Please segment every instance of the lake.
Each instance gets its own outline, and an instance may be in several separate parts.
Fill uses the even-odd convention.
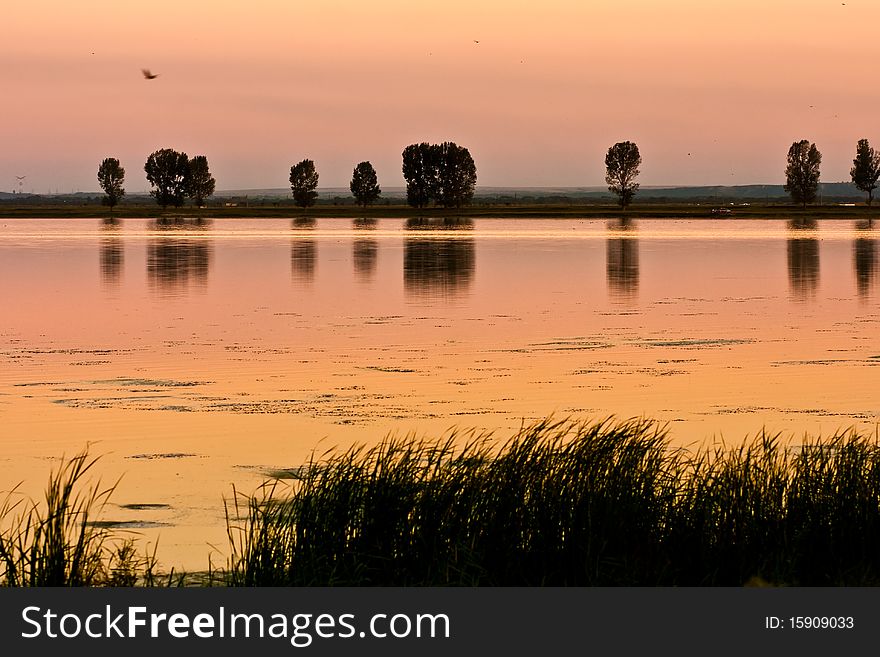
[[[503,439],[523,424],[550,414],[588,419],[645,416],[667,423],[676,444],[695,447],[716,441],[734,445],[764,429],[798,439],[851,427],[874,433],[880,419],[879,228],[839,221],[802,224],[782,221],[692,220],[325,220],[0,220],[0,488],[39,493],[52,465],[88,445],[105,484],[123,478],[104,517],[156,541],[162,564],[202,570],[214,545],[214,563],[222,563],[226,544],[222,502],[236,490],[249,492],[274,471],[303,464],[313,451],[379,441],[390,431],[437,437],[453,427],[492,430]]]

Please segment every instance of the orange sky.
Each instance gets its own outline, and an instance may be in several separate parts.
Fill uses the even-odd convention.
[[[165,1],[138,4],[93,0],[34,0],[4,8],[0,56],[0,192],[15,188],[15,175],[26,175],[25,192],[95,190],[97,165],[103,157],[117,156],[128,171],[128,191],[144,191],[143,162],[151,151],[165,146],[207,156],[220,189],[286,187],[290,165],[306,157],[316,160],[322,186],[346,186],[357,161],[372,160],[384,186],[401,186],[400,152],[409,142],[450,140],[469,147],[476,161],[480,185],[603,185],[604,150],[617,140],[636,140],[643,154],[642,184],[734,184],[782,182],[786,148],[801,137],[815,141],[823,154],[823,181],[847,180],[857,139],[866,137],[879,144],[877,64],[880,4],[873,0],[627,0],[463,1],[339,0]],[[161,75],[151,82],[140,77],[142,66]]]

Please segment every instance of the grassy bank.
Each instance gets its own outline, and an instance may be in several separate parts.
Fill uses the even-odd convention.
[[[876,439],[849,433],[790,445],[765,435],[741,446],[692,452],[673,448],[662,428],[649,421],[589,424],[548,420],[525,428],[504,443],[477,436],[454,436],[438,441],[392,438],[375,447],[331,453],[304,466],[280,473],[254,496],[237,496],[228,503],[229,562],[213,579],[232,586],[325,585],[740,585],[753,580],[783,585],[880,585],[880,445]],[[7,584],[26,585],[47,580],[9,576],[10,568],[41,543],[17,524],[0,539],[0,573]],[[81,504],[63,512],[57,503],[53,514],[66,513],[70,547],[53,546],[55,558],[72,562],[92,514]],[[114,584],[110,536],[101,530],[99,576],[54,579],[67,584]],[[155,562],[130,560],[123,571],[141,583],[156,583]],[[23,573],[41,560],[25,559]]]
[[[624,218],[639,219],[662,218],[783,219],[844,219],[863,220],[880,215],[878,209],[865,206],[846,207],[837,205],[811,206],[805,209],[787,204],[756,204],[731,208],[731,214],[721,215],[713,214],[711,204],[651,203],[638,203],[623,211],[616,205],[604,204],[477,204],[458,209],[428,208],[416,210],[405,205],[379,205],[365,208],[349,205],[323,204],[304,210],[288,204],[258,205],[247,207],[230,207],[184,208],[163,210],[156,205],[144,204],[117,207],[111,215],[117,219],[170,217],[235,218],[300,218],[304,216],[319,218],[406,218],[415,217],[522,218]],[[105,218],[110,216],[108,208],[98,205],[41,204],[15,205],[0,202],[0,218]]]
[[[42,505],[18,496],[15,490],[9,493],[0,507],[0,583],[7,586],[133,586],[137,584],[152,586],[158,582],[154,577],[155,555],[139,555],[134,539],[115,536],[100,521],[100,514],[116,486],[102,488],[99,481],[90,487],[84,480],[97,461],[82,453],[66,461],[50,474]]]

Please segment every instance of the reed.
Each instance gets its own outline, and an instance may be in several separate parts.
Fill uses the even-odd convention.
[[[104,523],[95,522],[115,487],[85,486],[84,478],[97,462],[83,453],[65,462],[50,476],[43,504],[27,502],[11,494],[0,508],[0,582],[10,586],[217,585],[242,586],[333,585],[662,585],[739,586],[751,581],[781,585],[880,585],[880,440],[846,431],[824,439],[786,440],[763,433],[735,448],[719,445],[694,451],[673,448],[664,426],[648,420],[585,422],[547,419],[522,428],[506,442],[476,432],[452,432],[438,440],[391,436],[376,446],[324,452],[300,467],[277,471],[286,478],[266,482],[254,495],[234,493],[225,510],[230,552],[225,569],[210,568],[207,577],[156,576],[156,555],[140,556],[133,541],[122,538]]]
[[[548,419],[524,428],[500,447],[486,435],[450,436],[440,442],[391,437],[375,447],[326,454],[297,471],[297,479],[268,483],[255,496],[239,497],[227,516],[231,549],[227,574],[230,585],[742,585],[751,580],[790,585],[880,584],[880,453],[877,441],[849,432],[793,446],[765,433],[738,448],[719,447],[692,452],[672,448],[663,426],[644,420],[590,424]]]
[[[42,505],[25,499],[12,490],[0,506],[0,583],[9,586],[129,586],[154,583],[155,555],[139,555],[133,539],[112,535],[108,529],[95,522],[116,486],[102,488],[99,481],[91,486],[84,486],[84,479],[99,459],[91,459],[85,451],[61,463],[50,475]]]

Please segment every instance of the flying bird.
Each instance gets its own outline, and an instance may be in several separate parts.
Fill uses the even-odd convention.
[[[154,79],[159,76],[157,75],[159,74],[152,74],[150,70],[148,69],[142,69],[142,72],[145,79],[150,80]]]
[[[478,40],[473,40],[475,44],[479,44],[481,42]]]

